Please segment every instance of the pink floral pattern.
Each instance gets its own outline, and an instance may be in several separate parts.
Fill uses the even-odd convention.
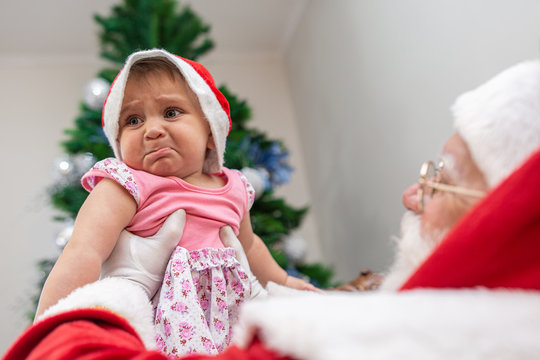
[[[100,170],[105,172],[126,189],[134,198],[137,204],[139,204],[139,191],[133,175],[127,165],[115,158],[108,158],[96,163],[92,169],[93,170]],[[95,176],[89,176],[85,178],[85,180],[90,189],[93,189],[98,182]]]
[[[239,306],[250,297],[251,285],[247,276],[235,258],[234,250],[229,248],[221,249],[203,248],[191,252],[181,247],[177,247],[168,264],[160,291],[154,298],[156,341],[157,348],[172,358],[195,352],[213,354],[222,351],[230,343],[232,327],[238,316]],[[97,163],[89,173],[83,177],[82,183],[86,190],[91,191],[103,177],[110,177],[126,189],[134,198],[137,204],[148,200],[140,192],[144,184],[137,184],[137,172],[131,170],[127,165],[115,158],[108,158]],[[255,191],[243,174],[235,169],[246,191],[246,197],[242,197],[242,208],[247,204],[247,209],[251,208],[255,199]],[[224,172],[218,175],[228,179]]]
[[[237,320],[239,308],[245,299],[249,298],[251,291],[251,285],[246,274],[235,258],[233,249],[229,248],[221,249],[201,249],[190,252],[182,247],[177,247],[173,253],[166,270],[162,286],[158,294],[154,297],[155,315],[156,345],[159,350],[172,357],[180,356],[191,353],[201,353],[214,354],[222,351],[230,344],[232,326]]]
[[[242,172],[237,170],[236,170],[239,174],[242,182],[245,186],[248,197],[248,208],[249,210],[252,206],[255,200],[255,191],[253,187]]]

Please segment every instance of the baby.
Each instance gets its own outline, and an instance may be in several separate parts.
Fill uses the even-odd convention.
[[[53,269],[44,287],[38,308],[38,315],[76,288],[98,279],[102,265],[113,249],[121,231],[125,229],[144,238],[155,234],[169,215],[179,208],[186,211],[185,228],[168,263],[161,288],[153,299],[155,306],[156,343],[159,349],[171,356],[193,352],[217,353],[230,343],[232,325],[236,320],[240,304],[250,297],[251,282],[235,257],[234,249],[224,247],[219,237],[219,228],[229,225],[241,242],[254,274],[263,285],[270,281],[298,289],[315,289],[303,280],[288,276],[277,264],[260,238],[254,234],[250,222],[249,209],[254,200],[254,190],[240,172],[223,167],[223,158],[230,122],[229,103],[216,87],[210,74],[202,65],[161,50],[148,50],[132,54],[112,85],[103,110],[103,125],[105,133],[116,156],[99,162],[82,179],[83,186],[90,192],[77,217],[72,237]]]

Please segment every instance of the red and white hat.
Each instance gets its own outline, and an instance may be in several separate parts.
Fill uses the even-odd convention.
[[[490,188],[498,184],[527,159],[540,145],[540,60],[519,63],[502,72],[481,86],[458,97],[452,109],[454,116],[456,129],[466,142],[477,165],[483,173]]]
[[[223,165],[226,140],[231,124],[229,104],[225,97],[217,88],[211,75],[205,67],[198,63],[172,54],[162,49],[153,49],[133,53],[128,58],[123,68],[117,76],[110,88],[109,93],[103,107],[102,123],[105,134],[117,158],[122,160],[122,155],[119,148],[118,138],[119,126],[119,117],[125,88],[131,67],[136,62],[142,59],[153,58],[165,58],[177,67],[188,85],[198,98],[202,110],[209,124],[215,143],[215,149],[210,150],[207,154],[203,169],[204,173],[220,173]]]

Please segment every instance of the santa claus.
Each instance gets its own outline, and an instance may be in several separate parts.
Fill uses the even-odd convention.
[[[540,61],[529,61],[511,67],[476,89],[459,96],[453,108],[456,132],[444,145],[439,159],[422,164],[419,180],[404,192],[403,202],[408,212],[404,215],[396,259],[379,291],[362,293],[300,294],[267,297],[246,303],[235,331],[236,344],[217,356],[189,355],[186,359],[220,358],[233,359],[537,359],[540,353],[540,343],[535,336],[540,329],[540,96]],[[140,285],[149,288],[155,271],[154,259],[142,257],[137,260],[138,267],[128,262],[121,265],[128,271],[112,272],[114,276],[78,289],[49,310],[43,318],[23,333],[7,352],[3,359],[166,359],[164,355],[152,350],[152,311],[147,294]],[[125,235],[125,243],[134,244],[131,237]],[[167,238],[167,228],[157,236]]]

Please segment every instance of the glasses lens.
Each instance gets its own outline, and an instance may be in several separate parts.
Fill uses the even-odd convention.
[[[434,192],[434,188],[430,185],[437,181],[436,179],[437,177],[437,171],[433,162],[429,162],[427,168],[424,186],[423,195],[423,199],[422,199],[424,206],[427,204],[432,197]]]
[[[419,189],[419,207],[421,211],[429,201],[434,191],[433,187],[429,185],[436,182],[437,175],[437,170],[433,162],[430,161],[423,164],[421,168],[420,174]]]

